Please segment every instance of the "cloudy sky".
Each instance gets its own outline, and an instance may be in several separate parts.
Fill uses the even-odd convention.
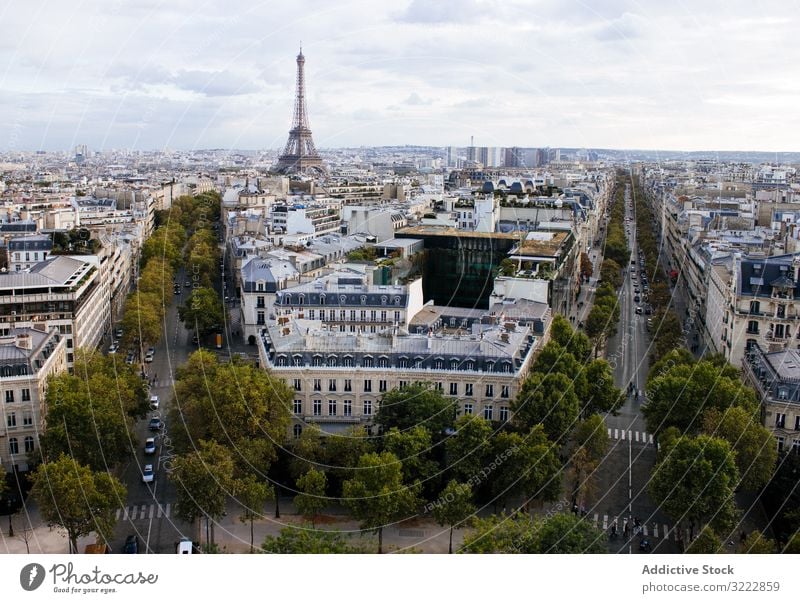
[[[799,0],[758,1],[494,0],[308,0],[280,1],[198,0],[6,0],[0,9],[0,150],[65,150],[82,143],[93,149],[279,148],[284,144],[291,120],[296,54],[301,40],[305,54],[309,117],[317,147],[406,144],[467,145],[472,135],[476,145],[790,151],[800,151]]]

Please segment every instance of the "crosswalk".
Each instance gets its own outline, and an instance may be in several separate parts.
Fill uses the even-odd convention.
[[[117,509],[116,514],[116,520],[130,521],[147,519],[170,518],[171,506],[170,502],[164,505],[158,504],[151,504],[131,505],[127,507]]]
[[[658,524],[656,521],[646,525],[642,525],[637,528],[629,520],[629,536],[635,536],[642,535],[648,538],[657,538],[673,540],[678,543],[681,539],[681,530],[674,527],[670,528],[669,524]],[[623,531],[626,519],[624,517],[594,514],[592,518],[592,522],[595,527],[604,531],[609,531],[615,520],[617,525],[617,533],[620,538],[624,537]],[[689,531],[686,527],[683,531],[683,538],[685,542],[689,542]]]
[[[616,428],[608,428],[608,434],[610,439],[619,440],[629,440],[633,443],[638,443],[646,445],[653,445],[654,443],[653,435],[645,432],[635,431]]]

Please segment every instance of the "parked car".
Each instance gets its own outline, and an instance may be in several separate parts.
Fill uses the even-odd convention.
[[[133,351],[129,351],[127,355],[125,360],[126,364],[131,365],[134,363],[135,355]]]
[[[153,410],[158,410],[159,408],[159,402],[160,404],[159,397],[156,395],[151,395],[150,400],[150,408]]]
[[[635,295],[634,298],[634,302],[636,302],[636,303],[640,302],[640,297],[639,295]]]
[[[640,315],[643,313],[643,309],[640,307],[636,307],[635,312],[635,314]]]
[[[115,338],[118,339],[122,338],[123,334],[123,329],[120,327],[115,330]]]
[[[162,430],[164,426],[164,422],[161,420],[160,416],[156,415],[151,418],[148,425],[150,431],[158,431]]]
[[[151,455],[155,454],[156,450],[156,443],[155,438],[151,437],[146,439],[144,446],[144,453],[147,455]]]
[[[126,554],[137,554],[139,549],[139,540],[137,535],[133,534],[127,536],[124,546],[123,551]]]
[[[145,360],[145,362],[149,363],[153,361],[155,352],[155,348],[151,347],[147,350],[144,360]]]
[[[152,483],[154,480],[154,473],[152,464],[146,464],[143,469],[142,478],[143,483]]]
[[[193,542],[188,538],[184,537],[176,543],[176,554],[192,554],[194,549]]]
[[[191,281],[185,281],[184,284],[185,287],[191,287]]]
[[[115,342],[116,343],[112,343],[110,347],[109,346],[108,354],[114,354],[118,351],[119,347],[117,343]]]

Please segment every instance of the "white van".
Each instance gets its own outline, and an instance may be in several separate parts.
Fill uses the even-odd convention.
[[[183,536],[180,541],[176,543],[176,554],[192,554],[193,544],[191,540]]]

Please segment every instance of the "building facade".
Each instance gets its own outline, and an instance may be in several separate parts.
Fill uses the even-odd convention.
[[[0,339],[0,398],[2,402],[2,424],[0,428],[0,464],[6,472],[16,471],[27,471],[39,458],[39,435],[43,430],[46,413],[45,395],[48,378],[67,369],[66,340],[55,327],[48,330],[26,327],[9,329]]]

